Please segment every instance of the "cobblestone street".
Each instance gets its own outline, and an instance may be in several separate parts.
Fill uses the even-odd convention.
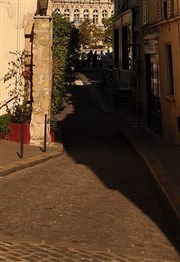
[[[48,262],[52,261],[56,262],[63,261],[71,262],[72,261],[76,262],[83,261],[106,262],[140,262],[138,261],[147,262],[160,262],[165,261],[167,262],[172,260],[163,260],[146,258],[134,256],[126,255],[117,255],[110,252],[94,251],[95,252],[81,249],[70,248],[44,244],[39,244],[23,242],[18,243],[8,242],[0,242],[0,250],[1,254],[0,257],[0,261],[22,261],[20,262],[27,261],[44,261]]]
[[[0,261],[38,261],[77,262],[81,261],[108,262],[180,262],[179,252],[180,248],[178,237],[168,223],[168,217],[155,183],[149,171],[143,161],[122,134],[121,130],[127,123],[123,118],[102,113],[92,97],[91,90],[91,85],[72,86],[69,93],[70,103],[58,118],[62,133],[64,148],[64,152],[62,156],[32,167],[1,177],[0,182]]]

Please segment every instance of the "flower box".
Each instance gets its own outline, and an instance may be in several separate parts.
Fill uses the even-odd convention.
[[[5,139],[10,141],[19,142],[21,141],[21,124],[17,123],[10,123],[11,133],[7,135],[6,135]],[[24,144],[29,144],[30,142],[30,125],[26,123],[24,125],[23,123],[24,139]]]
[[[21,140],[21,124],[17,123],[10,123],[10,125],[11,133],[6,135],[4,139],[9,141],[20,142]],[[24,139],[24,144],[29,144],[30,142],[30,124],[25,123],[24,125],[23,123]],[[50,130],[51,142],[55,142],[55,135],[54,130]]]

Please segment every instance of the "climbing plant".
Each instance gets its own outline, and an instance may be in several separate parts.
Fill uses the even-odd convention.
[[[25,51],[17,51],[13,52],[9,52],[11,59],[8,64],[8,70],[3,79],[4,79],[4,83],[6,83],[6,88],[8,89],[8,93],[10,97],[12,97],[13,104],[9,107],[7,105],[7,112],[10,116],[11,118],[11,122],[19,123],[23,120],[25,122],[30,122],[31,114],[30,91],[31,93],[30,86],[30,72],[26,67],[25,61],[26,59],[26,55]]]
[[[59,14],[54,12],[53,17],[53,79],[52,102],[52,116],[54,116],[62,110],[67,97],[67,86],[75,79],[75,75],[77,68],[78,64],[78,60],[80,45],[79,34],[79,30],[75,27],[73,23],[70,22]]]
[[[113,21],[112,17],[110,18],[103,18],[102,21],[103,25],[104,25],[103,40],[104,45],[108,47],[108,48],[112,47],[113,37],[113,30],[112,21]]]

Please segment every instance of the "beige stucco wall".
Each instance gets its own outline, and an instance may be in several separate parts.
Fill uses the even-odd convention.
[[[12,60],[12,55],[9,54],[10,51],[20,51],[24,50],[25,46],[24,30],[27,24],[29,19],[33,17],[34,13],[36,12],[37,4],[37,0],[23,0],[25,1],[19,0],[14,1],[10,0],[1,0],[0,3],[0,103],[8,98],[8,90],[5,88],[7,84],[3,84],[3,78],[8,69],[8,62]],[[1,114],[6,111],[4,106],[0,111],[0,115]]]
[[[180,144],[180,132],[178,129],[178,124],[177,117],[180,117],[180,60],[180,16],[179,19],[165,24],[161,24],[159,32],[160,32],[159,43],[160,61],[161,83],[162,101],[163,129],[164,137],[171,141],[173,141]],[[167,66],[166,60],[165,45],[170,43],[172,46],[173,73],[174,94],[173,96],[168,94],[168,86],[167,73],[166,75],[167,70],[166,66]]]

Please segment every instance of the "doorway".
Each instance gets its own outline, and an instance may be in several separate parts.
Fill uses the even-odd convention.
[[[148,127],[152,129],[157,133],[162,134],[162,123],[161,102],[160,82],[159,67],[159,58],[158,54],[147,54],[146,57],[146,76],[147,96],[147,105]]]

